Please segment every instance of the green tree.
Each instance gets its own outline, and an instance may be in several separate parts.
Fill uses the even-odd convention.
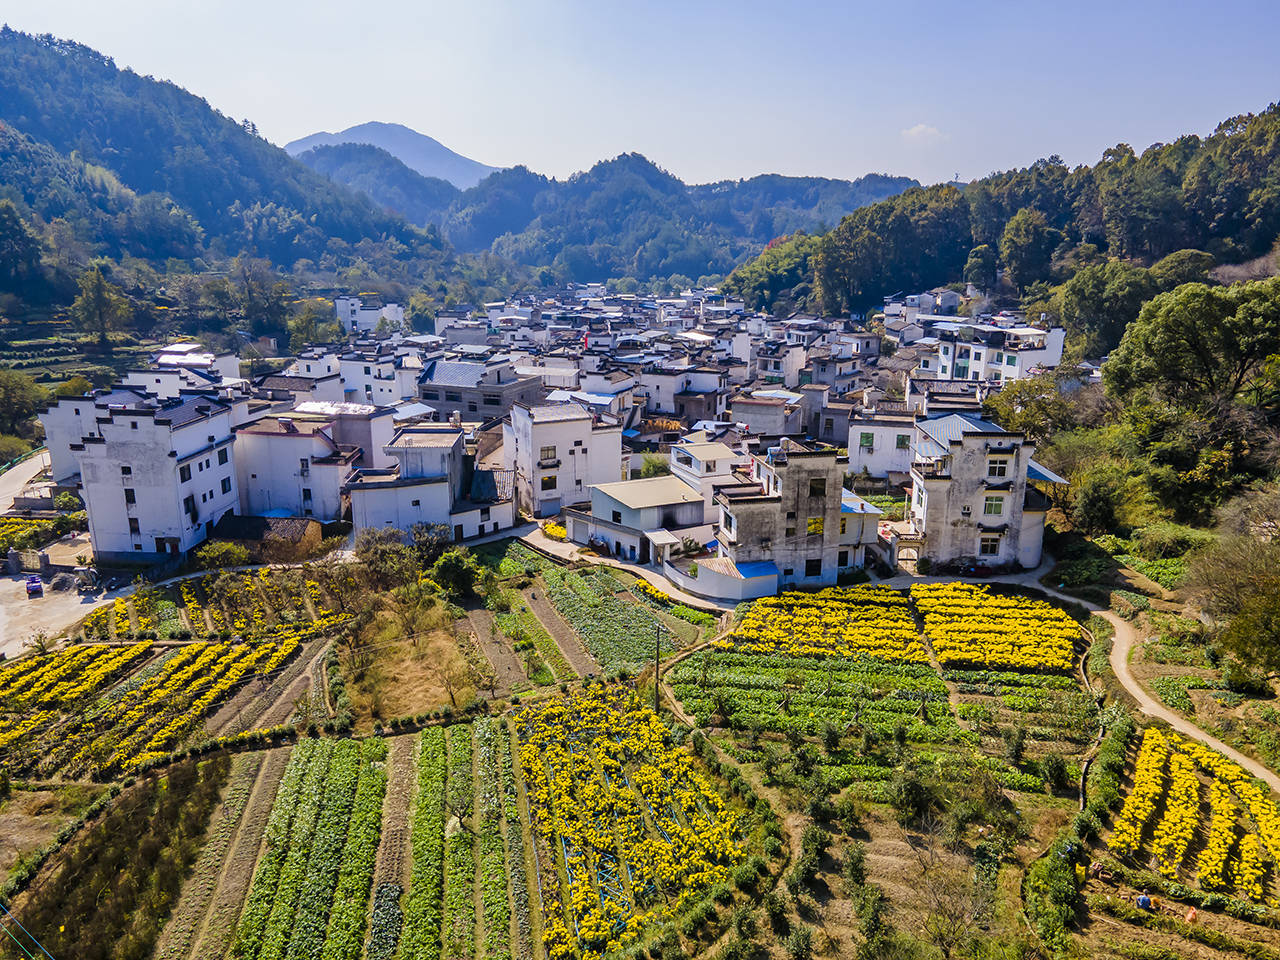
[[[0,463],[7,463],[20,457],[27,453],[31,448],[29,443],[19,437],[10,435],[0,435]]]
[[[984,403],[984,414],[1007,430],[1024,434],[1039,446],[1059,431],[1072,429],[1076,424],[1075,411],[1069,399],[1062,394],[1057,378],[1052,374],[1046,373],[1006,383],[1000,391],[990,395]]]
[[[999,244],[1000,258],[1005,264],[1009,279],[1017,288],[1022,289],[1037,280],[1045,279],[1049,276],[1052,253],[1060,239],[1060,233],[1050,227],[1043,213],[1036,209],[1023,207],[1009,220],[1002,233]]]
[[[642,457],[640,472],[641,478],[649,478],[668,475],[671,473],[670,461],[668,457],[654,453],[645,453]]]
[[[1169,254],[1151,266],[1151,274],[1163,290],[1169,290],[1186,283],[1209,283],[1209,273],[1216,264],[1216,259],[1207,252],[1191,249],[1185,249]]]
[[[19,428],[31,418],[47,398],[47,393],[27,374],[10,369],[0,369],[0,432],[11,434],[19,432]]]
[[[1061,319],[1082,355],[1098,357],[1115,348],[1120,341],[1129,323],[1136,319],[1143,304],[1159,292],[1159,284],[1148,269],[1119,260],[1082,267],[1063,287],[1059,297]]]
[[[288,320],[288,329],[290,334],[289,349],[296,354],[310,344],[329,342],[338,338],[341,328],[331,307],[327,307],[314,300],[308,300],[299,312]]]
[[[79,294],[72,305],[71,311],[83,330],[97,335],[100,345],[109,347],[108,332],[126,322],[131,315],[132,309],[128,299],[119,288],[107,281],[100,267],[94,266],[82,273],[79,282]]]
[[[249,565],[250,557],[248,550],[244,545],[228,541],[210,541],[196,551],[196,560],[203,569],[225,569]]]
[[[76,375],[54,388],[55,395],[59,397],[68,397],[83,396],[92,391],[93,387],[91,382],[83,376]]]
[[[1152,299],[1126,331],[1121,343],[1102,369],[1107,393],[1124,399],[1142,390],[1181,408],[1195,410],[1218,424],[1229,419],[1233,405],[1246,403],[1257,387],[1268,387],[1268,361],[1280,351],[1280,278],[1226,287],[1212,287],[1197,283],[1184,285]]]
[[[476,585],[480,578],[480,572],[473,558],[462,547],[445,551],[432,567],[431,576],[451,596],[466,597],[474,594]]]
[[[380,588],[390,588],[402,585],[416,579],[419,569],[413,549],[405,543],[403,535],[399,530],[368,528],[360,532],[355,543],[355,553],[357,560],[364,564],[371,580]]]
[[[1106,464],[1087,471],[1074,487],[1074,504],[1071,515],[1072,521],[1078,528],[1089,534],[1109,533],[1114,530],[1124,488],[1124,477],[1114,465]]]
[[[971,250],[965,265],[963,275],[965,282],[971,284],[980,291],[990,291],[995,287],[997,276],[997,257],[995,249],[990,244],[980,244]]]
[[[40,239],[28,226],[11,200],[0,200],[0,291],[22,292],[37,273],[40,264],[41,252]]]

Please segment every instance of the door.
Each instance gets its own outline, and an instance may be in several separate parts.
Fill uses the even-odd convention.
[[[463,538],[463,527],[461,524],[457,524],[454,529],[454,533],[455,541],[461,541]]]

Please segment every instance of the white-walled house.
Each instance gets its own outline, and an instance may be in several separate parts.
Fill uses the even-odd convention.
[[[517,402],[503,423],[503,461],[505,469],[513,471],[518,509],[540,518],[557,516],[563,507],[588,501],[592,485],[618,480],[622,478],[622,458],[621,425],[614,419],[596,415],[577,403],[530,405]]]
[[[140,388],[127,388],[115,387],[110,390],[82,396],[57,398],[38,414],[45,433],[45,445],[49,452],[51,478],[57,484],[74,484],[80,473],[79,454],[71,448],[79,445],[84,439],[99,436],[98,418],[107,416],[108,408],[143,404],[147,394]]]
[[[405,319],[403,307],[395,303],[378,304],[371,302],[367,307],[361,297],[335,297],[335,308],[338,320],[345,332],[374,332],[384,319],[392,328],[398,330],[403,329]]]
[[[243,515],[312,517],[323,522],[339,520],[343,513],[342,488],[354,469],[361,452],[357,446],[338,443],[334,438],[334,424],[329,421],[280,416],[265,418],[239,428],[235,431],[235,460],[240,493],[240,510]]]
[[[512,527],[514,514],[510,476],[506,471],[476,470],[465,452],[463,431],[443,424],[402,428],[385,450],[397,462],[393,468],[360,470],[351,476],[344,489],[350,500],[354,530],[395,528],[406,532],[418,523],[448,525],[457,541]]]
[[[239,499],[233,456],[232,407],[212,399],[197,397],[164,402],[148,399],[108,405],[97,418],[97,434],[85,437],[71,448],[77,458],[95,558],[102,563],[150,562],[186,552],[204,541],[221,515],[236,510]]]

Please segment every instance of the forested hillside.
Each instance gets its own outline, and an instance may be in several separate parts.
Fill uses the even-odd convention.
[[[996,292],[996,270],[1002,269],[1007,288],[1039,312],[1061,310],[1065,301],[1048,288],[1090,268],[1100,275],[1109,259],[1143,267],[1183,250],[1204,251],[1217,263],[1238,263],[1268,252],[1280,231],[1280,108],[1274,105],[1262,113],[1226,119],[1209,137],[1186,135],[1169,144],[1155,144],[1139,154],[1126,143],[1107,150],[1097,164],[1069,169],[1056,155],[1025,168],[994,174],[962,187],[936,186],[910,190],[853,212],[818,240],[790,240],[734,271],[727,287],[745,295],[753,307],[772,306],[777,300],[816,306],[833,313],[864,309],[897,290],[968,280],[984,291]],[[1111,298],[1122,298],[1135,277],[1111,267]],[[1121,327],[1091,341],[1093,350],[1107,350],[1118,342]]]
[[[693,278],[723,273],[779,235],[832,225],[849,212],[916,185],[910,178],[871,175],[852,181],[770,175],[694,186],[687,185],[637,153],[621,155],[561,181],[536,174],[521,166],[496,172],[450,200],[431,178],[412,180],[377,151],[343,149],[342,156],[312,150],[298,158],[339,182],[367,193],[375,202],[421,225],[439,224],[449,242],[464,252],[492,251],[528,266],[553,266],[559,274],[578,280],[631,276],[643,280],[679,274]]]
[[[438,222],[443,214],[462,192],[447,180],[421,175],[382,148],[369,144],[343,143],[334,145],[318,145],[296,156],[300,162],[335,181],[365,194],[377,205],[419,226]]]

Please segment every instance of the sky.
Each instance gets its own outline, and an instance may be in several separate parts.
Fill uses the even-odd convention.
[[[74,39],[114,58],[117,65],[181,85],[235,119],[251,119],[264,137],[280,145],[319,130],[336,131],[370,120],[404,123],[477,160],[563,177],[623,152],[638,151],[687,182],[742,178],[764,173],[852,178],[874,172],[911,176],[925,182],[973,178],[1056,154],[1072,165],[1095,162],[1105,148],[1123,141],[1138,149],[1188,133],[1208,134],[1224,118],[1263,109],[1280,95],[1280,58],[1274,54],[1280,3],[1237,0],[1076,0],[1070,3],[901,0],[851,2],[651,0],[347,0],[4,0],[0,18],[16,29]]]

